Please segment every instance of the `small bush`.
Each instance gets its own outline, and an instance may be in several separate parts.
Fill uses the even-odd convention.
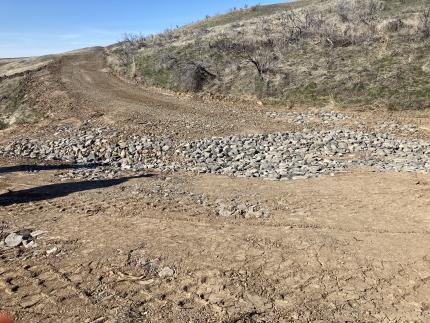
[[[400,19],[395,19],[387,22],[385,28],[387,31],[393,33],[398,32],[405,27],[405,26],[404,22]]]
[[[261,78],[264,75],[275,71],[276,69],[279,58],[276,52],[276,45],[273,39],[261,40],[234,41],[226,38],[221,38],[210,45],[210,48],[219,51],[220,53],[231,57],[239,63],[244,62],[253,65]]]
[[[420,18],[419,30],[422,35],[422,37],[426,39],[430,38],[430,7],[426,8],[423,8],[420,14],[419,20]]]
[[[261,4],[258,4],[253,6],[249,9],[254,12],[258,11],[261,7]]]
[[[160,64],[169,70],[173,72],[174,81],[179,89],[187,91],[198,92],[203,90],[204,85],[209,81],[215,79],[217,76],[211,72],[209,70],[204,64],[205,63],[186,57],[182,57],[169,54],[167,55],[162,55]]]
[[[210,72],[201,64],[192,62],[188,62],[187,64],[184,64],[180,70],[181,74],[180,81],[181,79],[181,85],[184,89],[189,91],[198,92],[202,90],[207,81],[214,79],[216,76]]]
[[[316,36],[321,32],[321,28],[324,26],[325,22],[321,14],[317,14],[312,11],[306,11],[303,15],[293,11],[285,11],[281,17],[281,26],[285,38],[287,43],[292,44],[297,43],[302,40]]]
[[[365,5],[365,13],[369,16],[373,16],[377,15],[380,11],[384,10],[385,6],[386,5],[382,2],[377,0],[368,0],[368,1]]]
[[[342,22],[349,22],[350,20],[350,15],[352,14],[353,10],[353,5],[351,1],[349,0],[342,0],[338,2],[336,6],[336,12]]]
[[[3,130],[7,128],[8,126],[8,124],[0,120],[0,130]]]

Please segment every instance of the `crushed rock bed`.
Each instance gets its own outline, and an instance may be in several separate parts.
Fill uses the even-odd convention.
[[[11,157],[25,157],[43,160],[55,160],[73,163],[101,163],[110,167],[104,171],[100,170],[92,171],[84,170],[68,172],[66,178],[83,178],[102,178],[106,176],[112,178],[117,173],[115,169],[125,169],[135,171],[150,169],[161,171],[169,171],[186,170],[199,173],[210,173],[244,177],[259,177],[276,180],[287,180],[314,177],[344,171],[355,166],[374,166],[381,170],[404,171],[428,171],[430,167],[430,143],[421,140],[401,139],[382,133],[364,133],[346,129],[330,130],[304,130],[304,132],[263,134],[217,138],[208,138],[176,145],[166,138],[156,138],[144,136],[119,137],[112,133],[108,135],[99,128],[92,131],[67,132],[67,137],[43,142],[26,139],[16,141],[0,148],[0,155]]]
[[[430,169],[430,144],[419,140],[408,140],[398,139],[386,134],[368,134],[347,130],[332,130],[330,131],[309,131],[301,133],[282,133],[262,135],[239,136],[205,139],[186,144],[177,150],[183,155],[185,164],[193,171],[203,173],[216,173],[236,176],[251,177],[263,177],[273,179],[293,179],[307,177],[313,177],[343,171],[352,166],[375,166],[383,170],[406,171],[426,171]]]
[[[68,129],[61,129],[53,135],[59,139],[41,142],[37,140],[25,139],[15,141],[3,147],[0,147],[0,155],[45,160],[53,160],[62,161],[70,163],[101,163],[123,169],[140,168],[138,169],[147,168],[163,170],[174,167],[173,163],[169,162],[169,167],[166,162],[171,154],[171,144],[169,138],[158,138],[147,136],[137,136],[125,137],[116,133],[115,131],[103,128],[98,128],[93,130],[77,131],[74,132]]]
[[[318,121],[326,123],[340,121],[352,120],[351,116],[343,114],[338,112],[332,111],[306,112],[280,112],[266,112],[265,115],[268,118],[275,119],[280,118],[284,118],[295,124],[302,124],[306,123],[310,121]]]

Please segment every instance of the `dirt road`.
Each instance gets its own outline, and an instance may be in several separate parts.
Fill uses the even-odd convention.
[[[261,109],[257,110],[244,104],[234,104],[197,101],[189,97],[181,96],[161,90],[151,89],[125,82],[111,75],[105,63],[104,49],[100,48],[87,50],[82,53],[68,56],[62,60],[59,72],[66,91],[81,103],[79,108],[85,107],[88,114],[96,116],[101,123],[119,125],[124,128],[138,129],[147,133],[187,138],[270,131],[273,125],[261,123]]]
[[[33,161],[1,158],[0,163],[0,225],[2,241],[8,233],[24,229],[47,231],[36,239],[36,247],[0,248],[0,308],[24,322],[246,322],[335,321],[430,321],[430,174],[382,172],[361,168],[335,175],[303,180],[274,182],[256,178],[236,178],[212,175],[198,175],[185,172],[165,173],[152,172],[140,178],[124,171],[123,178],[97,181],[61,181],[57,175],[65,172],[64,167],[36,167]],[[57,120],[82,125],[88,116],[90,124],[115,126],[122,130],[182,139],[253,132],[284,131],[302,127],[287,122],[262,119],[262,115],[272,107],[199,101],[125,83],[109,74],[105,66],[102,48],[64,56],[52,70],[59,74],[44,74],[45,86],[56,87],[67,105],[58,107]],[[268,219],[220,217],[213,205],[221,201],[259,204],[271,211]],[[371,128],[383,114],[370,120],[364,113],[361,119]],[[15,166],[29,163],[24,169]],[[429,123],[421,118],[419,125]],[[38,136],[50,136],[39,131]],[[197,201],[203,196],[206,203]]]

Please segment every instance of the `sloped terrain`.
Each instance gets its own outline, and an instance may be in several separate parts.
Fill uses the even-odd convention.
[[[394,111],[378,106],[371,110],[343,109],[334,104],[322,105],[317,97],[310,106],[263,103],[252,98],[217,98],[177,92],[129,79],[111,64],[121,43],[109,48],[91,48],[56,56],[46,66],[11,75],[0,81],[0,88],[7,101],[19,92],[17,102],[39,116],[35,121],[9,124],[0,134],[0,311],[9,313],[21,322],[206,322],[409,321],[426,322],[430,316],[430,276],[429,265],[430,221],[428,211],[430,207],[430,117],[426,109]],[[233,19],[244,23],[291,5],[280,5],[240,11],[204,20],[216,28]],[[404,9],[404,2],[388,1],[382,15]],[[310,2],[296,2],[293,7],[307,6]],[[14,70],[28,63],[15,62]],[[194,31],[198,24],[184,27]]]
[[[118,73],[143,83],[181,91],[190,91],[218,97],[257,97],[266,102],[275,102],[290,106],[336,106],[346,108],[370,109],[380,107],[397,110],[412,109],[423,109],[429,107],[430,89],[428,78],[430,63],[428,56],[430,35],[430,6],[423,1],[377,0],[326,0],[322,1],[300,1],[281,5],[261,6],[245,9],[236,9],[229,14],[208,18],[198,23],[149,37],[129,36],[119,45],[111,47],[109,62]]]

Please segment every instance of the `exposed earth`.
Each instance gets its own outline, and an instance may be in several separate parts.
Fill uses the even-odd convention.
[[[0,310],[9,313],[22,322],[244,322],[335,321],[405,321],[430,322],[430,122],[428,112],[340,111],[335,106],[288,109],[282,106],[268,106],[251,101],[217,101],[204,97],[198,98],[132,84],[114,76],[106,66],[103,48],[92,48],[55,57],[47,66],[30,71],[29,94],[33,104],[47,117],[36,124],[13,126],[0,132]],[[22,71],[14,60],[12,68]]]

